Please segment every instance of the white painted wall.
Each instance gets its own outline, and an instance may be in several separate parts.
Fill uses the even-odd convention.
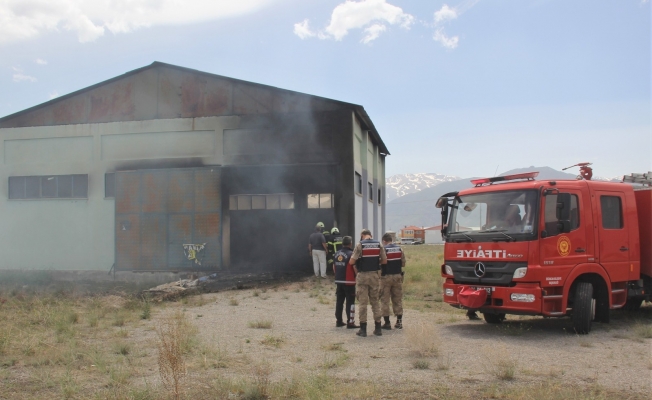
[[[169,159],[192,157],[199,157],[205,165],[223,164],[222,136],[224,129],[238,128],[239,117],[211,117],[180,119],[0,129],[0,183],[0,222],[0,269],[67,269],[108,270],[114,262],[114,198],[104,198],[104,176],[106,172],[113,172],[123,163],[164,157]],[[88,199],[54,199],[8,200],[8,177],[14,176],[66,175],[69,174],[89,174]]]
[[[425,243],[428,244],[440,244],[444,243],[441,236],[441,231],[439,230],[425,230]]]

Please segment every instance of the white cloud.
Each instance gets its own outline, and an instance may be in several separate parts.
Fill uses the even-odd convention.
[[[443,28],[437,28],[433,37],[433,39],[441,44],[445,47],[450,49],[454,49],[458,46],[459,38],[458,36],[449,37],[444,33]]]
[[[126,33],[140,28],[161,25],[175,25],[206,21],[235,16],[255,11],[276,0],[96,0],[0,0],[0,44],[35,37],[43,33],[64,30],[74,32],[80,42],[90,42],[102,36],[108,31],[112,33]]]
[[[308,19],[305,19],[305,20],[299,23],[294,24],[294,33],[302,39],[304,39],[315,36],[315,33],[312,32],[309,27],[309,23]]]
[[[386,31],[386,26],[381,24],[375,24],[370,26],[364,30],[365,34],[364,38],[361,41],[362,43],[367,44],[379,37],[379,36],[382,32]]]
[[[35,60],[35,63],[41,65],[47,65],[48,63],[47,61],[39,58]]]
[[[26,81],[31,82],[35,82],[38,80],[34,77],[29,75],[24,74],[21,68],[13,67],[13,72],[14,70],[13,77],[13,81],[18,83]]]
[[[443,46],[450,49],[454,49],[458,46],[459,40],[459,36],[455,36],[449,37],[446,33],[442,25],[447,22],[458,19],[461,15],[477,4],[481,0],[466,0],[455,7],[451,7],[445,4],[437,11],[434,14],[434,19],[435,31],[433,37],[434,40],[438,42]]]
[[[397,25],[408,30],[414,22],[414,17],[406,13],[399,7],[390,4],[385,0],[366,0],[356,1],[348,0],[335,7],[331,15],[331,19],[327,27],[322,31],[314,32],[309,29],[307,20],[294,25],[294,33],[302,39],[309,37],[316,36],[321,39],[332,39],[340,41],[352,30],[357,29],[364,29],[364,36],[361,42],[367,44],[379,37],[382,32],[386,31],[388,25]]]
[[[440,23],[447,20],[452,20],[457,18],[458,16],[457,11],[454,9],[449,7],[448,5],[444,4],[441,9],[434,14],[435,19],[435,23]]]

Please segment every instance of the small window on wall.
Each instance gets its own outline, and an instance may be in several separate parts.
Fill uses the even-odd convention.
[[[359,173],[355,172],[355,187],[356,193],[361,195],[362,193],[362,177]]]
[[[334,208],[333,199],[333,195],[329,193],[323,194],[309,194],[307,197],[307,206],[309,209],[326,208]]]
[[[381,205],[381,201],[382,197],[381,194],[381,190],[379,187],[378,192],[378,196],[377,200],[379,205]]]
[[[369,201],[373,201],[373,187],[372,183],[368,183],[368,194],[369,198],[368,199]]]
[[[9,177],[9,199],[37,199],[60,198],[88,198],[88,175],[78,174],[74,175],[27,176]]]
[[[621,198],[617,196],[601,196],[600,200],[602,216],[602,225],[604,229],[619,229],[623,228]]]
[[[229,209],[234,211],[249,210],[262,210],[285,209],[294,209],[294,194],[259,194],[255,195],[233,195],[229,197]]]
[[[105,198],[114,198],[115,196],[115,173],[106,173],[105,176]]]

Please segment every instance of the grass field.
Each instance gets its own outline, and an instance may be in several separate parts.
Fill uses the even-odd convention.
[[[195,321],[203,316],[195,311],[214,299],[208,294],[182,298],[178,302],[154,303],[135,295],[106,288],[97,294],[80,293],[60,287],[51,287],[49,279],[39,276],[29,280],[29,286],[22,285],[20,275],[2,281],[0,289],[0,398],[25,399],[148,399],[179,398],[196,400],[229,398],[240,399],[281,398],[285,399],[394,398],[580,399],[641,398],[608,390],[595,383],[585,386],[567,385],[556,379],[505,385],[502,378],[491,384],[476,385],[472,391],[454,388],[427,380],[409,387],[389,384],[382,380],[338,379],[334,373],[351,363],[350,356],[339,342],[318,349],[326,354],[319,369],[274,380],[270,378],[275,365],[243,355],[238,350],[225,348],[217,341],[202,341]],[[406,246],[405,307],[423,313],[432,313],[436,324],[447,324],[463,319],[463,313],[443,303],[440,270],[443,246]],[[245,294],[256,301],[265,302],[274,291],[306,293],[313,313],[332,306],[332,286],[325,286],[319,281],[308,280],[289,288],[267,287],[224,294],[223,306],[233,311],[240,308]],[[423,355],[413,361],[413,369],[445,373],[451,362],[438,354],[440,343],[423,343]],[[264,335],[259,345],[280,352],[287,344],[286,337],[273,332],[274,323],[267,319],[245,321],[248,330]],[[645,318],[632,321],[640,341],[652,337],[648,313]],[[427,336],[416,333],[417,341]],[[587,348],[594,345],[587,340]]]

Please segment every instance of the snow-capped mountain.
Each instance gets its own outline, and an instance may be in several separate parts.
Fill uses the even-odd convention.
[[[455,176],[451,176],[433,173],[417,173],[413,174],[402,174],[390,176],[386,180],[386,201],[388,202],[405,195],[418,192],[424,189],[432,187],[444,182],[459,180],[460,178]]]

